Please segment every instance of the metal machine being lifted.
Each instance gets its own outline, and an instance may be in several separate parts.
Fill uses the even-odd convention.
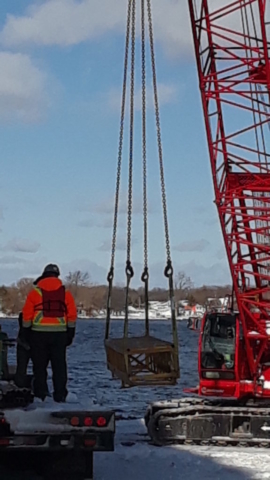
[[[146,414],[146,422],[149,434],[155,443],[160,445],[173,442],[218,443],[270,446],[270,131],[270,58],[270,6],[266,0],[188,0],[205,122],[216,202],[233,282],[235,308],[231,312],[206,314],[202,323],[199,347],[199,386],[191,391],[199,395],[191,398],[182,398],[177,401],[156,403],[150,406]]]

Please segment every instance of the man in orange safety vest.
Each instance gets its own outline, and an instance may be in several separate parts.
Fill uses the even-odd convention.
[[[54,390],[53,397],[56,402],[65,402],[67,394],[67,378],[66,347],[72,344],[74,338],[77,315],[77,311],[74,299],[71,293],[67,291],[59,278],[60,274],[58,266],[53,264],[49,264],[45,268],[42,274],[34,283],[34,287],[28,295],[23,310],[23,328],[25,335],[30,344],[34,375],[34,392],[35,396],[44,400],[48,394],[47,385],[47,369],[49,362],[51,363],[53,378],[53,384]]]

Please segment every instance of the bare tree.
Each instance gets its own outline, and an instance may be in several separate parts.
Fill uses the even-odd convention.
[[[125,304],[125,289],[116,287],[116,288],[113,289],[112,296],[112,301],[111,306],[112,310],[116,312],[120,312],[124,310]]]
[[[65,280],[67,285],[70,289],[74,297],[76,302],[77,302],[78,298],[79,288],[82,287],[88,286],[90,282],[90,276],[88,272],[83,272],[79,270],[73,272],[71,272],[67,275]]]
[[[28,278],[22,278],[17,282],[16,287],[18,290],[18,294],[21,300],[24,302],[27,296],[32,289],[33,287],[33,283],[34,279]]]
[[[193,286],[193,283],[190,277],[186,275],[184,271],[179,271],[175,279],[175,297],[176,305],[180,305],[179,304],[180,301],[185,299],[191,292],[190,292]]]
[[[191,289],[192,287],[193,289],[193,283],[190,277],[185,274],[185,272],[181,271],[179,271],[176,277],[175,282],[175,288],[179,290],[186,291]]]
[[[190,306],[195,306],[197,302],[196,299],[196,297],[191,293],[189,293],[187,297],[187,299],[189,303]]]
[[[3,285],[3,286],[0,287],[0,299],[1,309],[4,313],[8,313],[7,312],[9,305],[9,299],[10,301],[9,294],[9,289]]]
[[[18,294],[18,289],[15,285],[11,285],[13,286],[8,287],[5,292],[1,289],[3,293],[3,297],[1,294],[1,299],[2,309],[4,313],[9,314],[16,314],[22,309],[23,303]]]
[[[68,287],[73,294],[78,307],[85,310],[90,315],[93,310],[106,309],[108,287],[103,285],[94,285],[90,283],[88,272],[84,272],[77,270],[68,274],[66,278],[66,283]],[[194,288],[191,280],[184,272],[180,271],[176,276],[175,285],[175,299],[177,303],[185,298],[192,304],[199,303],[205,306],[209,298],[217,299],[231,293],[232,289],[231,285],[216,286],[214,285],[209,286],[205,285],[198,288]],[[11,313],[18,314],[22,308],[26,297],[32,287],[33,279],[23,278],[10,286],[0,286],[0,309],[5,313],[9,314]],[[112,309],[117,312],[124,310],[125,302],[125,288],[122,286],[115,286],[113,290],[112,301]],[[139,307],[143,305],[145,301],[144,294],[144,288],[140,287],[138,290],[130,289],[129,294],[129,304],[135,307]],[[155,288],[149,291],[149,301],[153,300],[163,302],[168,301],[169,297],[168,290],[163,288]]]
[[[69,273],[66,277],[66,283],[69,285],[81,286],[85,286],[89,285],[90,280],[90,276],[88,272],[83,272],[79,270],[78,270],[74,272],[69,272]]]
[[[88,298],[84,301],[87,306],[88,311],[91,310],[99,310],[104,309],[106,308],[107,300],[107,287],[101,286],[95,286],[88,289]]]
[[[168,290],[161,288],[153,288],[149,293],[149,300],[152,301],[166,302],[170,299],[169,298]]]

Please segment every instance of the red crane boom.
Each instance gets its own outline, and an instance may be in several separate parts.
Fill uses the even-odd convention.
[[[266,1],[258,0],[243,0],[224,2],[224,6],[219,2],[189,0],[190,12],[205,122],[215,193],[215,197],[232,277],[234,290],[245,341],[245,358],[248,362],[249,372],[245,369],[247,378],[242,381],[234,395],[238,397],[249,392],[262,394],[262,384],[257,382],[262,369],[267,387],[263,389],[263,395],[270,395],[270,367],[263,366],[260,362],[269,363],[270,289],[270,170],[269,135],[270,115],[269,111],[270,77],[269,45],[267,41],[266,22]],[[255,383],[250,384],[251,378]]]
[[[151,404],[145,416],[149,434],[156,444],[175,442],[240,443],[270,445],[270,409],[269,405],[270,389],[270,57],[270,5],[264,0],[188,0],[202,101],[216,203],[232,278],[236,309],[225,313],[216,312],[206,313],[202,323],[199,345],[199,386],[191,391],[200,395],[171,402]]]

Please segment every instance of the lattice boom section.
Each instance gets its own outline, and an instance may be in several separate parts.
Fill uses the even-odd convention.
[[[261,253],[258,254],[259,260],[259,271],[261,275],[262,282],[261,282],[263,286],[268,286],[269,281],[270,267],[270,263],[269,259],[268,252],[270,245],[269,223],[270,219],[270,193],[265,193],[263,194],[257,194],[256,197],[257,197],[254,201],[254,206],[256,209],[256,216],[259,218],[255,221],[257,236],[257,242],[260,247],[261,245]],[[264,210],[267,209],[267,211]]]
[[[258,0],[189,0],[199,75],[216,199],[240,313],[245,316],[247,329],[249,333],[254,331],[267,338],[270,318],[270,269],[270,110],[269,106],[270,92],[270,62],[269,58],[270,36],[270,9],[268,3]]]
[[[220,211],[224,219],[226,238],[230,256],[232,260],[231,265],[233,277],[237,282],[237,289],[238,301],[242,306],[246,312],[262,313],[264,319],[268,321],[270,312],[269,297],[270,270],[269,272],[270,259],[269,228],[270,209],[269,193],[259,194],[255,192],[243,190],[239,192],[232,191],[230,196],[226,195],[226,202],[220,207]],[[252,321],[259,316],[254,315],[248,322],[249,315],[246,320],[250,330],[254,330],[255,327]],[[266,331],[256,324],[256,327],[262,334]]]

